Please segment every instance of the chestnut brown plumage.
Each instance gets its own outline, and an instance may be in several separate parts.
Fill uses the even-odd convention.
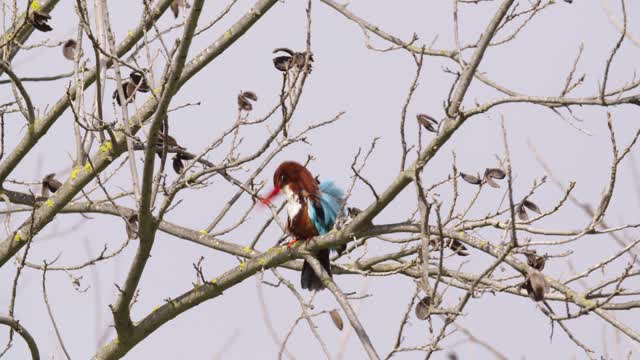
[[[292,246],[297,240],[305,241],[319,235],[323,235],[331,231],[340,212],[343,199],[343,192],[330,182],[319,183],[303,165],[292,161],[285,161],[274,172],[273,181],[274,189],[269,195],[261,200],[264,204],[270,204],[272,199],[282,191],[287,195],[287,208],[288,218],[286,227],[288,232],[294,239],[288,246]],[[316,274],[306,260],[302,266],[301,283],[303,289],[314,290],[320,290],[325,287],[324,283]],[[332,276],[329,253],[329,249],[320,249],[313,253],[327,273]],[[341,246],[338,251],[344,250],[346,246]]]

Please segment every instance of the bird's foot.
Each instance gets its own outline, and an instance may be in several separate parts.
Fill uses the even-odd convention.
[[[293,239],[287,243],[287,248],[290,249],[298,242],[298,239]]]

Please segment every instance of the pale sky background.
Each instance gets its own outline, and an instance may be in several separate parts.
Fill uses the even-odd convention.
[[[351,182],[349,166],[359,147],[367,149],[373,137],[382,137],[364,173],[381,192],[396,177],[399,166],[399,118],[415,69],[413,60],[406,52],[374,52],[366,48],[361,29],[327,6],[314,0],[312,46],[315,62],[294,121],[293,132],[346,110],[344,119],[309,136],[311,145],[296,145],[277,157],[259,179],[268,181],[279,162],[288,159],[302,161],[311,153],[318,159],[309,166],[312,171],[345,187]],[[451,168],[451,152],[455,149],[460,170],[473,173],[498,164],[495,156],[503,153],[499,117],[505,115],[514,166],[516,199],[527,193],[533,180],[545,175],[527,143],[532,142],[563,182],[578,181],[575,193],[583,202],[595,203],[608,182],[611,157],[605,110],[588,107],[572,109],[590,135],[578,132],[548,109],[529,105],[507,105],[469,120],[426,168],[422,180],[430,184],[446,177]],[[266,113],[277,100],[282,75],[273,68],[271,51],[276,47],[305,48],[305,1],[286,0],[278,3],[241,39],[189,82],[174,99],[171,106],[200,101],[201,105],[170,113],[170,128],[179,143],[197,153],[236,119],[236,96],[240,90],[253,90],[260,96],[253,117]],[[573,5],[561,1],[541,13],[512,43],[489,49],[480,69],[498,83],[525,94],[558,96],[580,45],[584,42],[584,54],[576,72],[588,75],[574,96],[595,96],[610,52],[619,35],[597,0],[575,0]],[[212,359],[230,338],[236,337],[224,354],[224,359],[277,358],[278,349],[265,326],[257,297],[256,278],[250,278],[214,300],[207,301],[163,326],[128,354],[126,359]],[[528,298],[487,294],[468,305],[458,322],[512,359],[583,359],[585,355],[557,325],[551,342],[549,321]],[[69,352],[74,359],[90,358],[96,351],[97,340],[113,322],[107,305],[116,301],[115,283],[122,284],[137,243],[132,243],[118,258],[75,273],[89,290],[78,294],[64,272],[48,272],[48,296]],[[160,233],[142,279],[140,297],[131,314],[137,320],[164,301],[189,289],[196,277],[191,264],[203,255],[205,272],[210,279],[238,264],[233,257]],[[453,49],[452,1],[352,0],[350,10],[406,41],[414,31],[424,43],[445,49]],[[93,214],[89,222],[76,215],[59,215],[36,239],[28,259],[35,263],[61,255],[57,265],[73,265],[99,253],[104,244],[115,250],[126,237],[121,219]],[[335,277],[344,291],[363,291],[374,296],[353,302],[381,357],[390,352],[403,313],[414,290],[413,281],[399,275],[385,278]],[[71,111],[66,112],[9,178],[35,182],[54,170],[64,180],[74,153]],[[42,299],[41,272],[26,269],[21,279],[15,315],[36,338],[43,358],[63,359]],[[457,69],[452,60],[427,57],[418,89],[408,111],[407,132],[413,142],[416,138],[415,113],[426,112],[439,119],[453,77],[442,69]],[[205,228],[229,198],[231,188],[218,178],[210,188],[182,192],[183,203],[167,220],[196,229]],[[634,359],[640,359],[640,347],[593,316],[566,323],[577,337],[605,357],[620,360],[632,349]],[[621,168],[607,221],[612,225],[638,222],[639,199],[628,158]],[[63,58],[59,47],[22,51],[12,64],[18,76],[53,75],[72,70],[72,63]],[[282,339],[299,313],[298,303],[286,288],[265,287],[264,291],[270,317]],[[476,42],[499,1],[474,5],[461,5],[460,23],[462,43]],[[611,238],[602,237],[581,241],[570,258],[578,272],[613,253],[619,248]],[[28,44],[50,37],[54,42],[75,36],[77,20],[70,0],[64,0],[52,13],[52,33],[34,33]],[[137,1],[109,1],[117,43],[138,23],[141,9]],[[611,67],[610,89],[632,80],[640,50],[626,40]],[[288,350],[299,359],[322,359],[322,351],[303,321],[290,340]],[[444,341],[435,359],[445,359],[448,351],[455,351],[461,359],[490,359],[492,355],[456,334]],[[611,108],[619,145],[626,146],[639,125],[633,106]],[[68,80],[25,84],[40,112],[59,98]],[[405,220],[415,206],[413,186],[407,188],[374,222],[380,224]],[[219,36],[254,4],[241,0],[224,20],[194,42],[190,57]],[[575,229],[589,222],[583,213],[570,206],[538,225],[558,229]],[[257,211],[242,229],[222,239],[239,244],[248,244],[269,214]],[[6,313],[16,266],[12,260],[0,270],[0,313]],[[327,315],[315,320],[332,353],[338,352],[343,334],[335,329]],[[425,344],[428,339],[428,324],[417,320],[412,312],[404,344]],[[7,116],[6,147],[10,150],[25,132],[23,117]],[[555,204],[561,193],[551,182],[538,191],[534,199],[544,210]],[[497,206],[504,190],[488,190],[471,216],[481,216]],[[544,273],[564,280],[572,273],[565,258],[549,261]],[[465,106],[500,96],[474,81]],[[473,249],[463,271],[481,271],[493,259]],[[358,185],[349,204],[363,209],[373,200],[367,188]],[[247,152],[262,143],[265,128],[245,132],[243,147]],[[629,30],[640,35],[639,3],[628,0]],[[215,17],[227,2],[208,1],[200,20],[202,25]],[[328,310],[339,307],[327,290],[317,296],[316,310]],[[345,359],[366,358],[354,333],[347,347]],[[640,316],[638,310],[615,313],[620,320],[637,329]],[[16,340],[7,359],[25,359],[27,350],[22,340]],[[265,250],[281,236],[274,227],[261,240],[257,248]],[[444,299],[445,305],[454,305],[461,293],[450,289]],[[627,258],[607,268],[608,278],[623,269]],[[461,183],[462,201],[470,199],[475,187]],[[176,22],[168,11],[159,22],[161,30]],[[500,232],[481,232],[488,241],[499,242]],[[370,253],[383,252],[388,247],[372,240]],[[0,94],[1,103],[13,98],[6,84]],[[637,239],[638,230],[620,233],[628,241]],[[299,273],[282,271],[294,283],[299,284]],[[451,195],[449,188],[440,193],[446,208]],[[117,181],[126,187],[129,172],[127,168]],[[625,289],[638,288],[639,280],[625,281]],[[423,358],[416,353],[403,353],[397,359]],[[386,48],[386,43],[372,36],[374,45]],[[611,2],[616,16],[620,17],[619,2]],[[569,248],[560,247],[548,250],[555,255]],[[20,217],[13,217],[11,230],[20,224]],[[230,215],[220,229],[238,219]],[[111,95],[115,82],[109,81],[106,94]],[[109,100],[104,113],[113,116]],[[209,156],[215,162],[224,150]],[[593,284],[605,274],[593,274]],[[458,260],[454,258],[447,266],[455,268]],[[3,328],[0,345],[4,345],[6,333]],[[436,330],[443,322],[433,319]],[[551,303],[560,312],[564,305]],[[7,183],[6,188],[24,189]]]

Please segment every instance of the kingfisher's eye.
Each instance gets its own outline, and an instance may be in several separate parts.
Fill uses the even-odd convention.
[[[285,183],[286,179],[286,178],[285,174],[281,174],[279,180],[280,183],[283,184]]]

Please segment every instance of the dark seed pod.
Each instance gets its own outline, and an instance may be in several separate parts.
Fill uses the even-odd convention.
[[[56,173],[52,173],[45,176],[42,181],[42,186],[41,193],[43,197],[47,197],[50,191],[51,193],[55,193],[62,185],[62,183],[54,178],[55,174]]]
[[[78,45],[76,41],[72,39],[68,39],[63,45],[63,56],[67,59],[72,61],[75,60],[75,57],[77,53],[77,47]]]
[[[459,360],[459,359],[458,355],[455,352],[451,352],[447,354],[447,359],[450,360]]]
[[[258,100],[258,98],[256,94],[252,91],[244,91],[243,93],[242,91],[242,96],[249,100],[256,101]]]
[[[529,200],[525,199],[522,201],[522,205],[528,209],[539,214],[541,214],[541,211],[539,207],[534,203]]]
[[[416,118],[419,124],[429,131],[432,132],[437,132],[437,129],[433,126],[438,124],[438,122],[433,118],[425,114],[417,114]]]
[[[535,269],[540,271],[544,269],[546,261],[546,258],[543,256],[539,256],[533,251],[530,252],[524,253],[527,258],[527,262],[529,266],[533,267]]]
[[[415,314],[418,319],[422,320],[426,320],[429,316],[429,308],[431,304],[431,300],[429,296],[426,296],[417,303],[415,307]]]
[[[452,240],[449,244],[450,249],[455,253],[460,256],[468,256],[469,254],[465,245],[459,241],[454,239],[452,239]]]
[[[252,104],[241,94],[239,96],[238,94],[237,100],[238,106],[240,110],[249,111],[251,111],[253,108]]]
[[[52,27],[47,23],[51,18],[51,16],[37,10],[31,9],[27,20],[33,27],[42,32],[48,32],[52,30]]]
[[[471,184],[475,185],[479,185],[481,184],[481,180],[477,177],[472,175],[466,174],[461,172],[460,175],[462,179]]]
[[[272,53],[274,53],[274,54],[278,52],[284,52],[292,56],[295,54],[291,49],[285,48],[275,48]]]
[[[182,160],[179,156],[178,157],[177,155],[172,158],[172,164],[173,168],[176,173],[177,174],[181,174],[184,168],[184,164]]]
[[[289,56],[279,56],[274,58],[273,59],[273,63],[276,69],[282,72],[287,72],[291,67],[292,58]]]
[[[139,71],[134,71],[130,73],[130,78],[135,88],[138,92],[146,93],[150,91],[151,91],[151,89],[148,84],[145,78],[143,73]]]
[[[339,246],[335,249],[338,255],[342,255],[343,252],[347,249],[347,245],[345,244]]]
[[[354,218],[358,216],[358,215],[363,211],[355,207],[348,207],[347,210],[348,213],[351,218]]]
[[[123,103],[128,103],[132,102],[135,98],[135,91],[136,87],[132,82],[128,81],[125,81],[122,83],[124,95],[126,99],[127,100]],[[116,89],[113,94],[113,99],[115,99],[117,104],[121,107],[123,102],[120,96],[118,89],[116,87]]]
[[[195,159],[196,156],[188,153],[182,152],[181,153],[177,153],[177,157],[178,156],[183,160],[191,160]]]
[[[138,236],[138,216],[137,214],[133,214],[127,218],[126,225],[126,232],[129,240],[130,239],[136,239]]]
[[[184,0],[174,0],[170,6],[175,19],[176,18],[178,17],[180,12],[180,8],[183,6],[190,9],[190,5]]]
[[[536,270],[529,271],[523,288],[526,289],[530,297],[535,301],[539,301],[543,300],[545,295],[549,291],[549,286],[544,276],[540,271]]]
[[[181,146],[177,143],[176,139],[169,135],[166,135],[166,144],[169,148],[168,147],[167,152],[173,148],[174,152],[177,150],[186,150],[185,148]],[[165,135],[162,133],[158,133],[157,142],[156,152],[159,157],[162,158],[163,146],[164,148],[165,140]]]
[[[505,178],[506,174],[502,169],[496,168],[487,168],[485,171],[485,175],[484,173],[485,178],[491,178],[500,180]]]
[[[343,322],[343,321],[338,310],[334,309],[329,312],[331,318],[334,324],[340,331],[343,330],[344,325]]]
[[[484,177],[484,181],[490,186],[494,188],[500,188],[500,185],[494,180],[490,177]]]
[[[422,113],[421,113],[417,115],[416,116],[416,117],[420,123],[427,122],[437,125],[438,123],[439,122],[432,117],[426,114]]]
[[[169,135],[166,135],[162,133],[158,133],[158,137],[157,140],[158,144],[163,145],[166,139],[166,144],[171,147],[177,147],[183,149],[185,149],[183,147],[178,144],[175,138]]]
[[[296,67],[300,70],[303,70],[305,67],[307,59],[307,52],[300,52],[294,54],[292,60],[292,65]],[[309,62],[307,67],[309,72],[309,74],[312,70],[312,64],[314,60],[313,58],[313,54],[312,53],[308,55],[308,60]]]
[[[528,221],[529,219],[528,215],[525,209],[522,204],[520,204],[516,206],[516,213],[519,219],[523,221]]]

